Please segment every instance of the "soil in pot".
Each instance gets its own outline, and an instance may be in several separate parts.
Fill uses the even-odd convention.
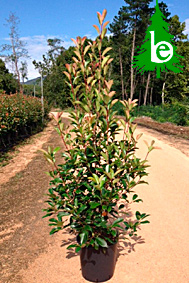
[[[107,248],[101,248],[100,246],[99,250],[96,250],[92,247],[85,247],[81,249],[80,256],[82,274],[85,279],[92,282],[103,282],[108,280],[113,276],[117,257],[117,243],[113,245],[111,245]]]

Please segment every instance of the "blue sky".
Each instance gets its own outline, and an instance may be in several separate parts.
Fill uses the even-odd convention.
[[[10,12],[15,13],[20,18],[19,31],[21,39],[27,42],[27,48],[31,57],[28,61],[28,78],[30,79],[39,75],[32,65],[32,60],[42,60],[42,55],[47,52],[47,39],[55,37],[62,39],[64,42],[64,47],[68,48],[72,43],[70,39],[75,38],[79,35],[94,38],[96,35],[95,29],[91,26],[97,23],[96,11],[102,12],[105,7],[108,12],[106,19],[111,22],[121,7],[125,4],[124,0],[52,0],[0,0],[0,45],[4,43],[8,43],[8,35],[9,31],[8,27],[4,26],[5,22],[5,18],[8,18]],[[188,34],[189,32],[189,0],[163,0],[167,4],[172,16],[176,14],[179,16],[181,22],[186,21]],[[155,0],[152,2],[155,6]]]

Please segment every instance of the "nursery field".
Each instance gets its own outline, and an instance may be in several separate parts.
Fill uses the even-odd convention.
[[[19,147],[19,153],[4,167],[0,168],[0,211],[1,215],[0,232],[1,271],[0,282],[5,283],[81,283],[88,282],[82,278],[80,269],[79,256],[73,252],[66,250],[67,244],[72,241],[71,236],[65,232],[49,236],[48,219],[42,219],[44,206],[49,180],[45,173],[48,169],[48,165],[39,149],[46,149],[50,145],[63,147],[60,139],[53,127],[53,121],[51,121],[41,134],[33,137],[32,143]],[[150,166],[148,179],[149,185],[140,185],[137,190],[138,194],[145,201],[139,205],[141,210],[150,213],[150,224],[143,226],[138,236],[128,241],[125,247],[120,240],[118,258],[115,273],[109,283],[182,283],[187,283],[189,279],[188,267],[189,255],[188,240],[189,236],[188,217],[189,160],[189,142],[184,134],[185,139],[174,135],[170,135],[142,126],[138,126],[137,133],[143,132],[144,134],[139,143],[138,155],[143,158],[146,151],[144,140],[148,142],[154,139],[158,149],[154,150],[149,157]],[[63,119],[65,123],[69,124],[68,116],[65,112]],[[175,131],[185,131],[175,127]],[[60,161],[60,155],[56,154],[58,159]]]

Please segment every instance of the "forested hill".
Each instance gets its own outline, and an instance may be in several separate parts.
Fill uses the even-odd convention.
[[[25,82],[24,84],[27,85],[34,85],[38,84],[39,86],[40,82],[40,77],[39,77],[32,79]]]

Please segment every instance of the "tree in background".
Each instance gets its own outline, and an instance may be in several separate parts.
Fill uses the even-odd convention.
[[[185,99],[185,95],[188,93],[187,88],[189,84],[189,41],[184,33],[186,26],[185,22],[181,23],[178,16],[176,15],[172,17],[171,16],[169,23],[170,24],[169,29],[170,32],[173,36],[174,45],[177,47],[177,53],[182,56],[180,59],[180,63],[183,67],[183,72],[178,74],[179,73],[174,73],[170,71],[166,73],[167,75],[164,80],[165,87],[164,85],[166,99],[170,101],[173,99],[181,100]]]
[[[126,69],[125,71],[126,59],[128,64],[129,62],[129,56],[127,56],[129,52],[129,43],[125,35],[127,31],[127,26],[125,23],[124,14],[122,13],[122,9],[120,9],[118,13],[118,16],[115,16],[112,23],[109,28],[110,32],[114,34],[110,38],[110,44],[113,48],[112,56],[114,59],[113,66],[114,78],[113,76],[114,82],[114,86],[116,90],[120,92],[119,88],[120,80],[121,82],[121,87],[122,101],[123,99],[128,98],[127,91],[127,87],[128,83],[129,82],[125,81],[125,77]],[[119,70],[119,72],[116,71]]]
[[[65,100],[64,98],[68,97],[69,93],[69,89],[66,85],[65,87],[63,72],[65,70],[65,66],[66,62],[64,58],[64,56],[65,48],[61,45],[62,43],[63,42],[59,39],[56,38],[52,39],[48,39],[47,42],[49,49],[47,53],[43,55],[43,61],[41,62],[36,62],[34,59],[33,63],[36,69],[40,69],[39,68],[43,70],[44,84],[44,95],[50,104],[56,107],[61,107],[66,105]],[[74,53],[72,53],[73,57]],[[65,90],[66,87],[66,92]]]
[[[20,73],[22,78],[22,82],[24,85],[24,80],[27,79],[25,80],[29,79],[27,77],[28,71],[27,66],[27,62],[25,61],[23,62],[21,62],[21,66],[19,70],[20,70]]]
[[[9,71],[6,67],[5,64],[1,58],[0,61],[0,94],[5,92],[7,94],[14,93],[18,90],[17,87],[17,82],[13,75],[14,74],[9,73]]]
[[[130,52],[128,52],[130,59],[129,67],[130,71],[130,98],[133,99],[134,93],[136,86],[136,81],[135,79],[136,75],[134,69],[132,68],[132,64],[135,51],[136,41],[138,45],[144,32],[147,27],[148,23],[152,10],[149,5],[152,0],[124,0],[127,6],[123,6],[118,13],[118,16],[115,16],[112,25],[111,23],[109,29],[113,34],[114,39],[117,40],[116,37],[117,33],[121,37],[119,33],[123,34],[128,41],[130,41]],[[123,45],[124,43],[126,41],[123,41]]]
[[[59,55],[66,50],[65,49],[62,45],[63,43],[63,41],[62,40],[57,38],[51,39],[49,38],[47,41],[49,49],[50,48],[47,54],[48,57],[50,62],[51,62],[52,66],[56,63],[56,60]]]
[[[19,62],[20,58],[27,57],[29,57],[27,49],[25,48],[26,44],[21,40],[20,41],[18,30],[19,19],[15,14],[11,12],[8,19],[6,19],[7,25],[8,25],[10,29],[10,33],[9,33],[11,44],[3,44],[1,47],[1,52],[5,53],[5,55],[1,55],[1,57],[5,57],[5,61],[12,62],[14,66],[14,70],[16,74],[18,82],[18,84],[20,92],[22,92],[22,86],[20,80]]]
[[[134,12],[137,13],[137,6],[135,11],[132,10],[134,4],[138,5],[136,1],[131,1],[132,3],[125,1],[126,5],[119,9],[118,15],[114,17],[109,29],[112,34],[110,37],[111,41],[110,45],[113,47],[112,54],[114,58],[112,65],[112,79],[114,79],[114,90],[116,90],[120,99],[124,97],[129,97],[128,94],[130,91],[130,97],[138,98],[140,106],[142,104],[159,104],[165,99],[170,101],[171,96],[176,97],[179,99],[186,93],[188,79],[187,64],[188,53],[187,40],[181,34],[181,30],[183,33],[184,23],[180,23],[178,16],[170,17],[170,13],[167,6],[164,2],[159,3],[159,9],[163,16],[165,26],[170,24],[170,33],[175,37],[172,37],[178,55],[184,56],[184,58],[179,57],[180,65],[184,65],[183,73],[175,74],[170,70],[161,72],[161,78],[157,79],[155,69],[148,72],[141,73],[137,72],[136,68],[132,68],[131,60],[133,52],[133,46],[140,46],[141,46],[146,35],[146,31],[149,27],[150,23],[150,19],[155,13],[155,8],[151,8],[147,5],[142,8],[137,16],[136,27],[134,23],[135,18],[133,18]],[[136,56],[140,49],[139,47],[134,50],[134,56]],[[131,15],[131,20],[128,16],[128,10]],[[173,62],[169,62],[173,64],[173,68],[177,68]],[[144,1],[139,1],[138,6]],[[135,34],[134,26],[137,29]]]

